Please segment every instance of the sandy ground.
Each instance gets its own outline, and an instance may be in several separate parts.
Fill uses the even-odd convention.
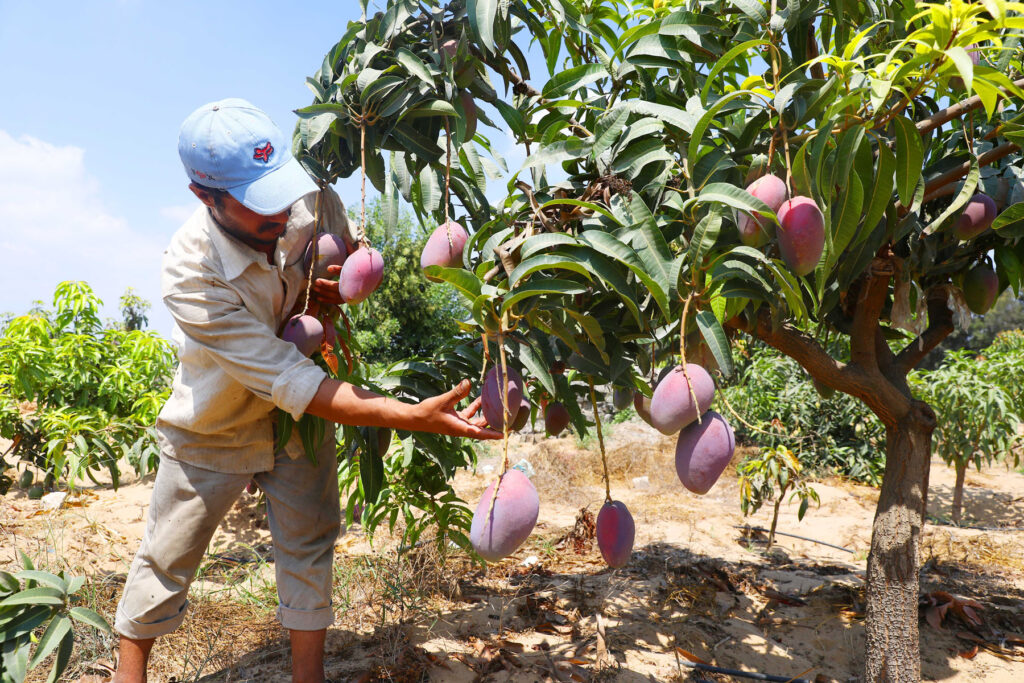
[[[769,505],[746,520],[739,511],[737,482],[732,467],[706,496],[692,495],[679,484],[672,465],[674,442],[638,422],[612,426],[608,446],[612,497],[627,503],[637,527],[633,556],[626,568],[610,571],[584,533],[576,544],[570,535],[583,508],[595,516],[605,495],[599,453],[571,438],[536,440],[529,436],[512,444],[510,461],[529,460],[541,498],[540,520],[530,540],[512,557],[481,570],[459,553],[442,560],[426,549],[402,560],[395,553],[396,540],[380,533],[371,544],[357,525],[337,541],[336,621],[328,636],[327,675],[338,681],[604,681],[733,680],[718,674],[699,674],[681,665],[690,658],[720,667],[814,680],[857,681],[863,653],[863,578],[877,491],[837,479],[814,482],[822,503],[797,522],[796,505],[783,505],[778,531],[823,541],[835,547],[781,535],[771,553],[764,552],[764,536],[736,527],[771,525]],[[972,623],[957,602],[933,625],[921,611],[922,668],[925,680],[1020,682],[1024,674],[1024,476],[1002,468],[967,474],[964,523],[982,530],[929,523],[923,537],[922,591],[941,605],[954,597],[976,601],[979,623]],[[193,611],[183,628],[156,646],[151,681],[288,681],[289,660],[283,633],[273,618],[273,565],[267,562],[272,546],[258,498],[245,494],[217,533],[192,593]],[[111,620],[122,582],[143,531],[151,481],[125,483],[116,491],[98,487],[83,490],[54,512],[16,490],[0,500],[0,568],[12,569],[20,549],[42,566],[88,575],[91,602]],[[115,655],[113,639],[92,637],[76,648],[72,679],[103,681]],[[473,505],[493,477],[501,455],[494,449],[482,456],[476,472],[459,473],[455,488]],[[949,518],[954,473],[937,461],[932,468],[929,513],[936,521]]]

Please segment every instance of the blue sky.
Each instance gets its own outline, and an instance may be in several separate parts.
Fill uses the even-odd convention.
[[[117,301],[128,286],[151,302],[150,327],[169,337],[172,323],[159,298],[159,277],[161,253],[176,229],[197,204],[190,192],[175,149],[180,122],[198,105],[225,97],[244,97],[266,110],[281,127],[290,132],[296,119],[292,111],[311,102],[304,78],[314,73],[349,21],[361,17],[357,1],[302,2],[293,10],[286,3],[117,0],[38,2],[0,0],[0,254],[0,313],[24,313],[36,299],[50,303],[56,283],[66,279],[86,280],[105,302],[105,317],[118,317]],[[484,130],[515,171],[522,160],[502,131]],[[358,174],[336,186],[348,205],[358,202]],[[493,181],[491,192],[504,185]]]

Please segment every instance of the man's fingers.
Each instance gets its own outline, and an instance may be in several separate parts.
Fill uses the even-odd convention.
[[[451,408],[468,395],[471,387],[469,379],[465,379],[460,382],[443,396],[444,404],[447,408]]]
[[[503,434],[488,428],[477,427],[471,424],[466,430],[464,436],[482,440],[494,440],[503,438]]]
[[[335,275],[335,276],[339,275],[342,269],[342,265],[328,265],[327,270],[328,274]]]
[[[467,420],[475,415],[479,410],[482,404],[482,397],[477,397],[469,406],[459,413],[460,417]]]

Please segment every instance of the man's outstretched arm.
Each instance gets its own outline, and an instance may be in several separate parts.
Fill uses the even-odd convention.
[[[469,380],[464,380],[448,392],[412,404],[385,397],[345,382],[327,378],[320,385],[304,412],[341,424],[360,426],[386,427],[403,430],[429,432],[451,436],[481,439],[500,439],[502,434],[486,427],[486,420],[481,417],[473,418],[481,406],[479,398],[461,412],[455,410],[455,406],[468,395],[471,386]]]

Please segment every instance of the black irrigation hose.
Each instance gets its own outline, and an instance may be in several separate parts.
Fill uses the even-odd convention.
[[[856,554],[852,550],[822,541],[810,538],[778,531],[775,531],[775,535],[790,537],[826,546],[852,554]],[[767,533],[771,531],[762,527],[752,527],[745,525],[734,525],[734,528]]]
[[[713,673],[717,673],[734,677],[745,678],[778,683],[815,683],[811,680],[802,678],[796,678],[759,673],[727,669],[705,664],[681,660],[678,662],[684,666],[690,668]]]

